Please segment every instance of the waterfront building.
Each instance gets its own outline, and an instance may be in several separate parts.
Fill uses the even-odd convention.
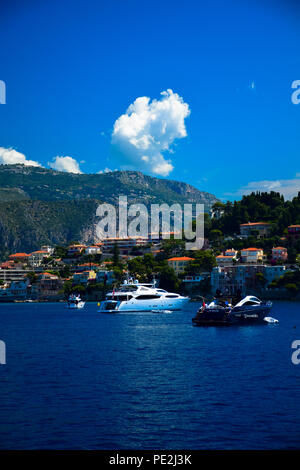
[[[273,280],[277,279],[288,271],[286,266],[272,266],[261,264],[237,264],[230,266],[222,266],[214,267],[211,274],[211,288],[213,295],[218,290],[225,294],[236,295],[239,293],[242,295],[247,295],[252,291],[263,286],[258,284],[257,278],[257,274],[260,273],[265,281],[264,287],[267,287]]]
[[[266,265],[265,267],[264,265],[264,277],[266,280],[266,286],[272,282],[272,281],[277,279],[286,273],[290,271],[289,270],[285,265],[281,265],[273,266]]]
[[[37,285],[37,296],[39,300],[53,300],[57,298],[63,298],[64,296],[63,292],[62,292],[64,281],[58,278],[58,276],[52,275],[48,273],[43,273]]]
[[[96,279],[96,272],[92,270],[88,270],[90,271],[85,271],[78,273],[74,273],[73,278],[73,284],[87,284],[88,282],[95,281]]]
[[[1,288],[0,289],[0,301],[2,301],[25,300],[27,297],[27,290],[29,283],[28,279],[21,279],[23,280],[18,280],[10,282],[11,283]]]
[[[115,280],[114,272],[112,271],[105,270],[101,270],[96,273],[96,281],[97,283],[101,283],[112,284]]]

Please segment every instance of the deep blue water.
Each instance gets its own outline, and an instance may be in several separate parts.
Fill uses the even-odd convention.
[[[263,325],[236,327],[193,327],[191,321],[198,304],[191,303],[186,311],[169,314],[126,314],[112,315],[98,314],[96,304],[87,304],[84,310],[75,312],[66,309],[63,304],[0,304],[0,339],[6,342],[8,364],[0,366],[0,448],[43,449],[272,449],[300,448],[300,403],[299,398],[300,366],[291,364],[292,342],[300,337],[300,303],[275,302],[272,315],[281,322],[276,325]]]

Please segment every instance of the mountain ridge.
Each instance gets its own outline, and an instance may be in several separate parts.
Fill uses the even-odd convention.
[[[158,178],[146,175],[138,171],[117,171],[100,174],[80,174],[61,172],[55,170],[38,167],[33,167],[18,164],[14,165],[0,165],[0,188],[17,188],[25,193],[30,199],[47,200],[83,199],[90,198],[105,200],[105,202],[116,199],[116,194],[111,192],[112,189],[118,189],[118,193],[128,192],[128,196],[137,199],[142,196],[146,196],[145,188],[149,195],[166,202],[165,198],[173,199],[175,195],[184,202],[195,202],[207,204],[209,207],[218,200],[214,195],[204,191],[201,191],[187,183],[171,180]],[[138,194],[133,194],[135,189]],[[118,188],[115,188],[117,182]]]
[[[146,205],[168,203],[166,204],[203,203],[207,212],[218,199],[212,194],[201,191],[186,183],[177,181],[157,178],[135,171],[117,171],[101,174],[77,174],[61,172],[40,167],[31,167],[19,164],[15,165],[0,165],[0,254],[6,254],[12,251],[33,251],[39,248],[41,244],[66,244],[72,240],[77,239],[92,243],[95,235],[94,229],[97,205],[102,202],[117,204],[119,195],[127,196],[129,204],[136,203],[142,203]]]

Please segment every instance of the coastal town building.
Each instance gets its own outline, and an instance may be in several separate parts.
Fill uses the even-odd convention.
[[[288,235],[289,239],[296,240],[300,239],[300,225],[291,225],[289,226],[288,227]]]
[[[99,244],[95,245],[91,245],[86,247],[85,250],[85,255],[92,255],[101,254],[102,252],[101,248],[102,244]]]
[[[283,247],[275,247],[273,248],[272,249],[272,261],[278,262],[284,262],[287,260],[288,256],[287,248]]]
[[[15,300],[25,300],[27,297],[27,290],[29,283],[30,282],[26,279],[21,279],[23,280],[16,280],[6,284],[5,285],[0,287],[0,302],[4,302],[7,301],[7,302]]]
[[[237,250],[233,249],[227,249],[223,254],[216,256],[216,261],[218,266],[230,265],[231,264],[237,259]]]
[[[117,245],[120,253],[124,254],[128,254],[133,248],[138,247],[142,247],[149,243],[147,238],[139,237],[131,238],[127,237],[129,238],[107,238],[103,239],[102,244],[103,242],[103,253],[110,252],[114,250],[115,245]]]
[[[39,280],[37,284],[37,296],[39,300],[53,300],[57,298],[63,298],[63,292],[62,292],[64,281],[57,276],[47,273],[42,273]]]
[[[289,270],[285,265],[281,265],[273,266],[265,265],[264,268],[264,277],[266,280],[266,285],[270,284],[272,281],[277,279],[288,272],[289,272]]]
[[[241,224],[240,227],[240,234],[244,237],[248,237],[252,235],[257,235],[258,238],[265,237],[269,235],[271,231],[271,224],[267,222],[253,222],[255,223],[247,222],[249,223]]]
[[[106,283],[107,285],[111,284],[116,281],[115,280],[114,272],[112,271],[105,270],[101,270],[96,273],[96,282],[99,283]]]
[[[39,250],[34,252],[33,252],[29,255],[28,260],[28,264],[32,267],[38,267],[42,265],[44,258],[48,257],[49,255],[48,251],[46,250]]]
[[[37,273],[42,272],[42,268],[32,268],[24,269],[21,265],[21,267],[12,268],[4,269],[0,269],[0,280],[4,282],[9,281],[16,281],[23,280],[25,276],[27,276],[30,271],[33,271]]]
[[[241,251],[241,258],[242,262],[247,263],[253,263],[262,262],[264,258],[264,254],[263,249],[259,248],[249,247],[251,248],[243,249]]]
[[[87,284],[88,282],[95,281],[96,277],[96,272],[92,270],[87,270],[89,271],[84,271],[79,273],[75,273],[73,276],[73,284]]]
[[[46,251],[50,257],[54,252],[55,251],[53,247],[48,245],[45,245],[40,248],[41,251]]]
[[[239,293],[245,295],[258,288],[267,287],[273,280],[277,279],[288,271],[287,266],[272,266],[261,264],[237,264],[237,265],[218,267],[213,268],[211,275],[211,289],[213,294],[220,290],[224,294],[236,295]],[[260,273],[262,282],[260,285],[257,278],[257,273]]]
[[[233,263],[233,260],[237,259],[236,258],[235,256],[219,255],[217,256],[216,257],[216,261],[218,266],[220,266],[229,265]]]
[[[80,244],[73,244],[68,247],[68,256],[73,256],[75,257],[79,255],[86,249],[86,245]]]
[[[84,263],[70,266],[70,271],[73,272],[81,272],[91,270],[95,270],[99,268],[99,264],[91,262],[92,263]]]
[[[167,260],[169,266],[172,267],[177,275],[183,273],[185,270],[187,266],[193,259],[194,258],[186,257],[174,257]]]
[[[25,263],[27,262],[30,255],[26,253],[17,253],[9,255],[9,260],[16,262],[21,262]]]

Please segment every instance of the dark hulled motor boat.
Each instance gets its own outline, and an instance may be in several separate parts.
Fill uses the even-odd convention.
[[[196,315],[192,320],[194,325],[203,326],[210,326],[208,325],[216,326],[220,325],[243,324],[262,322],[265,317],[269,315],[272,307],[272,302],[264,302],[253,296],[247,296],[241,300],[234,306],[228,301],[220,299],[217,299],[207,305],[203,302],[202,306],[198,311]]]

